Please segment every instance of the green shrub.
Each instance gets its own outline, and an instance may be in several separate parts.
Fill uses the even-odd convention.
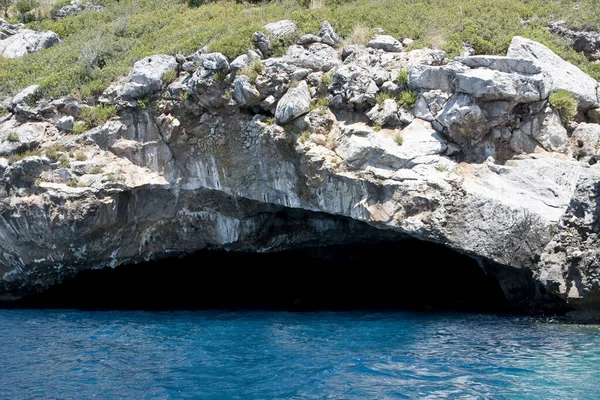
[[[15,4],[15,8],[19,13],[21,18],[21,22],[24,23],[26,22],[25,17],[27,13],[40,6],[40,2],[37,0],[17,0]]]
[[[117,116],[116,107],[111,105],[99,105],[94,107],[88,107],[83,109],[81,116],[86,128],[89,129],[103,124],[107,121]]]
[[[58,150],[56,147],[52,147],[45,150],[45,155],[50,159],[54,161],[56,161],[58,158],[59,157]]]
[[[70,168],[70,163],[68,158],[66,155],[62,155],[58,158],[59,164],[59,168]]]
[[[137,105],[140,109],[147,109],[148,107],[152,102],[152,98],[148,97],[144,97],[146,98],[141,98],[136,101]]]
[[[91,173],[94,174],[102,174],[103,172],[103,168],[101,166],[98,166],[94,167]]]
[[[594,64],[572,49],[562,38],[556,38],[546,27],[551,21],[564,19],[575,29],[600,30],[600,14],[589,11],[598,9],[598,0],[577,0],[578,7],[573,7],[573,0],[497,0],[493,2],[482,0],[435,1],[427,0],[328,0],[324,0],[322,8],[307,8],[293,0],[254,3],[231,1],[195,1],[196,7],[189,7],[187,0],[158,0],[114,1],[103,1],[106,9],[84,13],[56,21],[44,20],[30,23],[27,28],[55,31],[63,42],[59,45],[16,59],[0,59],[0,96],[8,97],[33,84],[40,84],[48,98],[70,94],[93,95],[99,93],[118,77],[126,75],[135,61],[154,54],[189,54],[206,45],[210,51],[220,51],[231,59],[252,48],[252,35],[267,23],[288,18],[297,23],[299,34],[318,32],[321,22],[325,19],[332,23],[347,44],[351,42],[365,44],[379,27],[392,36],[415,39],[414,48],[427,46],[447,50],[449,57],[459,56],[463,42],[471,43],[478,54],[505,54],[513,36],[518,35],[542,42],[566,60],[573,63],[596,79],[600,81],[600,64]],[[278,52],[283,52],[293,40],[273,41]]]
[[[267,35],[271,42],[273,49],[273,57],[281,57],[286,53],[288,48],[296,43],[299,37],[299,34],[290,34],[286,35],[275,37],[271,35]]]
[[[164,85],[168,85],[174,81],[177,77],[177,71],[173,70],[169,70],[162,75],[162,81]]]
[[[55,2],[50,11],[50,17],[53,18],[54,18],[60,9],[65,6],[71,4],[71,0],[59,0]]]
[[[20,138],[18,133],[14,131],[12,131],[7,135],[6,140],[10,142],[19,142]]]
[[[320,97],[317,102],[317,106],[322,107],[328,107],[329,105],[329,98],[327,97]]]
[[[66,182],[66,184],[67,186],[72,187],[78,187],[79,185],[77,179],[72,179]]]
[[[550,94],[549,98],[549,102],[554,111],[558,113],[564,125],[570,122],[577,113],[578,103],[577,101],[570,92],[561,89],[554,92]]]
[[[412,109],[414,106],[416,102],[417,98],[417,91],[415,90],[405,90],[400,93],[397,98],[397,102],[399,105],[408,109]]]
[[[401,134],[396,134],[394,137],[394,142],[399,146],[401,146],[403,143],[403,138]]]
[[[72,133],[76,135],[84,133],[87,131],[86,124],[82,122],[78,122],[76,123],[75,123],[73,128]]]
[[[376,133],[377,132],[381,131],[382,127],[381,125],[377,124],[376,123],[373,127],[373,129]]]
[[[330,86],[333,82],[333,73],[331,72],[327,73],[323,73],[321,76],[320,81],[324,86]]]
[[[307,130],[305,130],[298,139],[300,143],[305,144],[309,139],[311,135],[311,132]]]
[[[394,83],[402,85],[402,84],[406,84],[408,81],[408,71],[405,69],[401,69],[398,74],[398,76],[394,79]]]
[[[223,71],[218,71],[213,74],[213,79],[223,82],[227,79],[227,72]]]
[[[77,152],[75,155],[76,160],[79,161],[84,161],[88,160],[88,158],[86,154],[82,152]]]
[[[262,74],[264,70],[264,66],[260,60],[256,60],[254,61],[253,61],[247,66],[240,71],[240,74],[243,75],[247,76],[250,83],[255,83],[258,77],[258,76]]]
[[[8,18],[8,8],[12,5],[13,1],[14,0],[0,0],[0,11],[1,9],[4,13],[4,17],[5,19]]]
[[[9,159],[9,164],[12,164],[17,162],[28,157],[36,156],[40,156],[41,154],[41,150],[39,149],[29,149],[13,154]]]
[[[377,104],[380,104],[384,102],[385,100],[390,99],[394,99],[396,98],[392,95],[388,93],[384,92],[381,92],[377,94],[376,98]]]

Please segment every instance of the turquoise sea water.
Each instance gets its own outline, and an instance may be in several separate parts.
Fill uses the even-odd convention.
[[[256,311],[135,312],[55,310],[0,310],[0,399],[54,398],[67,399],[164,399],[169,398],[230,399],[362,399],[407,398],[587,399],[600,398],[600,326],[564,325],[530,318],[477,314],[435,314],[400,312],[313,312],[299,313]]]

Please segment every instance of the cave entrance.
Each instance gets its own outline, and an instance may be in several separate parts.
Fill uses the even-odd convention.
[[[507,303],[497,281],[484,273],[475,260],[443,246],[416,240],[396,241],[321,247],[272,253],[248,253],[217,251],[200,251],[192,255],[108,269],[82,271],[75,278],[53,287],[44,293],[21,300],[16,305],[20,307],[59,307],[91,309],[178,309],[245,308],[301,310],[330,309],[412,309],[431,310],[502,311],[507,310]]]

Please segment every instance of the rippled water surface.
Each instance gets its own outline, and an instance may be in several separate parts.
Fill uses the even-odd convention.
[[[598,326],[561,325],[528,318],[485,315],[451,314],[423,314],[403,312],[329,312],[297,313],[249,311],[147,312],[95,312],[63,310],[0,310],[0,399],[40,398],[131,398],[272,399],[327,398],[331,399],[434,398],[570,398],[600,398],[600,331]]]

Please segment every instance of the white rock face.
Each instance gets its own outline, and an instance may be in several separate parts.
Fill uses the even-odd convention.
[[[466,144],[481,139],[484,135],[488,133],[489,129],[486,119],[480,107],[468,96],[464,94],[455,94],[450,98],[437,118],[439,122],[445,129],[450,138],[459,144]]]
[[[547,110],[541,122],[540,130],[534,129],[532,135],[542,147],[549,151],[562,152],[567,151],[568,137],[566,129],[564,128],[558,115],[550,110]]]
[[[320,43],[312,43],[306,48],[295,45],[290,47],[287,52],[286,55],[281,58],[281,61],[299,68],[307,68],[316,71],[321,71],[326,72],[339,65],[340,63],[336,50],[330,46]]]
[[[178,67],[175,57],[168,55],[153,55],[135,63],[129,77],[129,82],[125,84],[122,93],[122,97],[126,99],[135,99],[146,96],[161,89],[163,82],[162,78],[165,73],[169,71],[176,71]]]
[[[13,97],[12,102],[13,105],[19,104],[26,101],[36,95],[37,92],[39,91],[40,87],[39,85],[31,85],[23,90]]]
[[[528,39],[516,36],[512,40],[507,53],[509,57],[526,59],[534,61],[542,70],[550,85],[550,91],[561,89],[571,92],[578,101],[581,108],[586,110],[592,107],[600,101],[598,97],[598,82],[597,82],[575,66],[563,60],[544,45]]]
[[[598,124],[600,124],[600,108],[595,108],[597,109],[590,109],[588,112],[588,116],[591,122]]]
[[[58,129],[63,131],[68,132],[72,131],[74,126],[75,121],[74,117],[70,116],[66,116],[62,117],[57,121],[56,126]]]
[[[242,75],[236,77],[234,83],[234,96],[240,106],[251,106],[259,104],[262,99],[260,94],[254,85],[249,82],[247,76]]]
[[[474,57],[459,57],[450,65],[441,67],[431,66],[418,66],[412,69],[409,75],[409,85],[416,88],[437,89],[449,92],[458,92],[467,94],[475,98],[484,101],[500,100],[522,102],[531,102],[543,100],[549,96],[550,90],[544,76],[540,73],[541,69],[534,65],[531,61],[504,57],[472,56]]]
[[[17,33],[2,40],[0,40],[0,55],[6,58],[15,58],[22,57],[30,53],[36,52],[60,43],[60,40],[56,33],[50,31],[38,32],[28,29],[20,29]]]
[[[215,75],[232,69],[220,55],[196,54],[201,66],[191,78],[182,76],[167,88],[157,82],[163,75],[150,68],[144,79],[158,84],[158,106],[142,110],[134,102],[115,100],[120,117],[80,135],[60,135],[54,122],[71,114],[69,100],[39,101],[35,107],[22,103],[10,108],[0,121],[0,149],[9,158],[27,143],[42,154],[11,163],[0,161],[0,192],[5,200],[0,225],[0,299],[16,298],[49,286],[84,269],[107,267],[211,247],[248,251],[272,251],[305,245],[342,243],[363,234],[403,235],[443,244],[477,259],[488,276],[498,280],[508,302],[519,310],[597,310],[600,303],[600,227],[597,216],[600,174],[595,147],[599,136],[595,123],[573,123],[566,130],[543,98],[552,81],[535,62],[512,57],[470,57],[443,65],[445,53],[426,49],[397,53],[356,46],[341,61],[333,47],[315,42],[307,47],[293,46],[286,57],[263,60],[264,69],[252,83],[244,75]],[[392,98],[376,102],[383,91],[397,95],[408,88],[402,82],[393,82],[401,70],[409,70],[409,84],[419,94],[413,111],[403,108]],[[71,157],[62,147],[90,156],[85,166],[70,158],[70,168],[61,168],[55,156]],[[324,74],[323,58],[336,69]],[[83,186],[69,187],[64,182],[74,179]],[[235,63],[237,70],[249,60],[244,58]],[[45,152],[50,149],[57,152],[51,160]],[[589,111],[577,119],[591,118]],[[93,173],[101,165],[104,173]]]
[[[391,99],[386,99],[380,104],[373,107],[370,111],[365,114],[374,124],[382,126],[388,125],[389,126],[397,126],[400,122],[398,115],[398,106],[395,100]]]
[[[580,123],[572,134],[574,140],[572,151],[575,158],[579,159],[583,159],[597,154],[597,149],[599,144],[600,132],[600,125],[593,123]]]
[[[289,20],[282,20],[277,22],[269,23],[263,27],[274,36],[277,37],[288,35],[294,35],[297,31],[297,26],[293,21]]]
[[[278,124],[285,124],[300,116],[305,114],[309,111],[311,98],[306,81],[301,81],[297,87],[289,89],[287,93],[282,97],[277,106],[275,114],[276,120]]]
[[[367,46],[375,49],[379,49],[383,50],[387,52],[402,52],[403,48],[402,43],[396,39],[392,36],[388,35],[376,35],[375,38],[368,42]]]
[[[33,122],[17,125],[14,120],[10,120],[0,125],[0,154],[5,156],[18,151],[36,147],[43,141],[46,128],[46,124]]]

